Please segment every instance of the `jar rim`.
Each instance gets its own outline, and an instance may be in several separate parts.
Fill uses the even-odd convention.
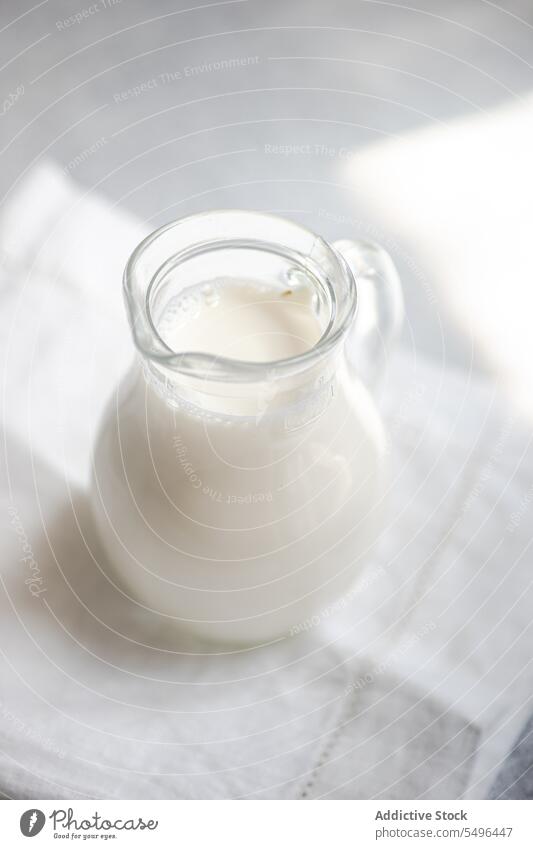
[[[281,377],[296,373],[312,366],[340,343],[351,325],[357,308],[356,283],[351,270],[344,258],[331,244],[310,230],[282,216],[251,210],[221,209],[186,216],[163,225],[150,234],[135,248],[126,265],[122,282],[130,326],[136,348],[152,367],[209,381],[250,382],[265,380],[265,375]],[[162,339],[152,318],[150,306],[150,296],[156,276],[170,257],[178,262],[192,252],[228,246],[259,246],[263,249],[281,253],[295,263],[314,268],[313,278],[319,271],[329,294],[331,313],[327,326],[315,344],[304,352],[287,358],[269,361],[248,361],[223,357],[209,352],[174,352]],[[153,269],[148,268],[151,254],[156,261]],[[165,260],[155,258],[162,253]]]

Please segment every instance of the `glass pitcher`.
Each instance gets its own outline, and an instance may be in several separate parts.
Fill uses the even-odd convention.
[[[215,211],[186,218],[158,229],[138,246],[128,262],[124,277],[125,300],[138,357],[107,407],[95,445],[92,502],[97,527],[114,570],[126,592],[142,606],[159,614],[166,621],[206,639],[235,644],[258,644],[298,632],[349,591],[378,532],[386,483],[386,436],[371,390],[402,320],[402,298],[397,274],[388,255],[375,244],[345,241],[330,244],[307,229],[277,216],[247,211]],[[247,362],[197,351],[178,351],[167,346],[160,324],[173,309],[189,320],[215,297],[226,281],[281,288],[284,292],[305,291],[323,332],[315,346],[286,360]]]

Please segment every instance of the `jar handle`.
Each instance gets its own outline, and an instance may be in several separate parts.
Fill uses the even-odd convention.
[[[358,373],[368,385],[375,386],[382,374],[391,348],[401,329],[404,313],[404,304],[399,275],[391,258],[385,250],[375,243],[368,241],[339,240],[332,245],[344,258],[353,274],[356,282],[358,305],[349,348],[349,357]]]

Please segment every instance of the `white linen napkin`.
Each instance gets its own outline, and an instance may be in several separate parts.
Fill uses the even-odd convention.
[[[120,295],[122,266],[145,228],[98,198],[81,192],[51,166],[40,166],[10,200],[0,217],[0,250],[4,256],[0,317],[4,386],[4,436],[2,502],[0,657],[0,790],[7,796],[38,798],[450,798],[484,796],[526,714],[532,680],[528,634],[531,591],[527,559],[529,501],[525,500],[533,468],[528,431],[499,404],[493,387],[400,354],[390,363],[383,389],[383,404],[391,435],[393,470],[389,518],[355,591],[280,643],[257,650],[218,652],[167,632],[114,588],[88,516],[87,491],[95,427],[106,399],[133,354]]]

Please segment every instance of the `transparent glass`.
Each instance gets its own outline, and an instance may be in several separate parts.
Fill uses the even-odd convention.
[[[401,322],[402,304],[398,278],[388,255],[377,246],[366,243],[344,242],[331,245],[302,226],[275,216],[245,211],[217,211],[185,218],[156,231],[139,245],[128,262],[123,280],[132,336],[139,355],[108,405],[95,447],[92,500],[97,526],[120,583],[138,604],[159,614],[163,620],[208,639],[232,643],[257,644],[295,633],[351,588],[379,529],[386,471],[385,433],[370,391]],[[204,299],[213,298],[225,281],[306,292],[322,334],[316,344],[297,356],[266,362],[250,362],[170,347],[165,334],[165,318],[173,309],[188,310],[191,322]]]

